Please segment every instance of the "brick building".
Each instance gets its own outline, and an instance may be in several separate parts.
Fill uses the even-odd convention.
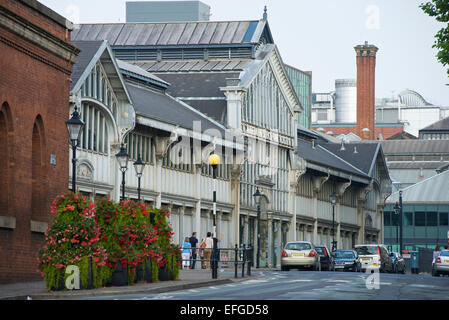
[[[0,170],[0,282],[7,282],[37,278],[37,255],[50,219],[49,206],[55,195],[68,191],[68,137],[65,123],[69,114],[69,91],[71,70],[79,50],[70,44],[71,23],[53,11],[34,0],[0,0]]]

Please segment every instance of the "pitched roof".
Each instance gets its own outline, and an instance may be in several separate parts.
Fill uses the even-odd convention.
[[[77,57],[76,62],[73,67],[71,77],[70,89],[71,91],[89,64],[93,59],[95,55],[98,51],[100,47],[103,43],[103,41],[74,41],[70,42],[79,49],[80,49],[80,53]]]
[[[171,84],[154,75],[137,66],[118,59],[117,58],[117,63],[119,67],[122,71],[125,71],[134,75],[153,82],[157,83],[162,86],[166,87],[170,85]]]
[[[321,144],[322,146],[339,157],[350,163],[365,173],[365,174],[370,175],[373,164],[376,161],[379,147],[379,144],[375,143],[368,144],[366,143],[349,143],[345,144],[345,151],[340,150],[341,148],[341,144],[327,143],[325,144]],[[356,147],[357,153],[354,152]]]
[[[434,123],[424,128],[419,130],[420,132],[427,131],[449,131],[449,117],[447,117]]]
[[[403,189],[402,193],[403,203],[449,203],[449,171],[445,171],[441,173]],[[395,204],[399,199],[399,192],[395,192],[387,199],[386,203]]]
[[[132,63],[150,72],[191,72],[195,71],[199,72],[206,71],[243,71],[246,66],[252,61],[248,59],[222,59],[218,60],[214,59],[209,61],[199,60],[166,61],[137,61]]]
[[[264,31],[267,24],[266,20],[256,20],[252,21],[223,21],[187,22],[153,23],[134,23],[82,24],[77,26],[72,33],[72,40],[108,40],[112,46],[160,46],[203,45],[240,44],[257,44]]]
[[[422,153],[449,153],[449,140],[421,140],[388,140],[380,141],[384,152],[384,154],[399,154]]]
[[[315,149],[312,148],[312,143],[301,139],[297,139],[297,147],[296,152],[300,157],[305,159],[306,161],[318,164],[322,166],[329,167],[345,172],[349,174],[356,175],[365,178],[369,178],[369,176],[354,166],[322,146],[323,145],[317,144],[315,145]]]
[[[417,137],[405,131],[403,131],[395,134],[386,139],[387,140],[403,140],[418,139]]]
[[[201,121],[201,130],[214,129],[218,130],[222,135],[224,137],[225,128],[194,109],[166,94],[154,91],[139,85],[127,83],[127,87],[133,101],[136,113],[147,117],[187,129],[193,130],[194,121]]]

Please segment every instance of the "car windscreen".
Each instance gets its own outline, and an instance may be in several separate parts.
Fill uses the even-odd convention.
[[[304,250],[309,250],[311,249],[311,245],[307,243],[289,243],[286,245],[286,249],[291,250],[299,250],[297,251]]]
[[[441,251],[440,256],[448,256],[449,258],[449,251]]]
[[[335,258],[340,259],[354,259],[354,253],[351,251],[335,251]]]
[[[355,250],[359,255],[375,255],[379,254],[377,246],[359,246],[361,247],[356,247]]]

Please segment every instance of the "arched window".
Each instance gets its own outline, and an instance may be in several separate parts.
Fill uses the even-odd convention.
[[[13,133],[11,120],[12,120],[8,104],[5,101],[0,108],[0,178],[0,215],[12,215],[10,204],[13,198],[12,196],[13,188],[12,189],[13,181],[11,163],[13,163],[12,158],[12,150],[13,142],[12,144]]]
[[[32,220],[45,221],[45,213],[46,185],[45,154],[46,156],[45,147],[45,139],[43,122],[41,117],[38,115],[34,123],[32,135],[32,197],[31,195]]]

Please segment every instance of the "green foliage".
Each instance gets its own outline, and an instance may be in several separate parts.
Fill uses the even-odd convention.
[[[443,28],[439,30],[435,36],[435,42],[433,48],[438,49],[437,58],[439,62],[446,66],[449,64],[449,0],[433,0],[421,4],[420,7],[425,13],[432,17],[435,17],[436,20],[445,24]],[[447,72],[449,76],[449,67]]]

